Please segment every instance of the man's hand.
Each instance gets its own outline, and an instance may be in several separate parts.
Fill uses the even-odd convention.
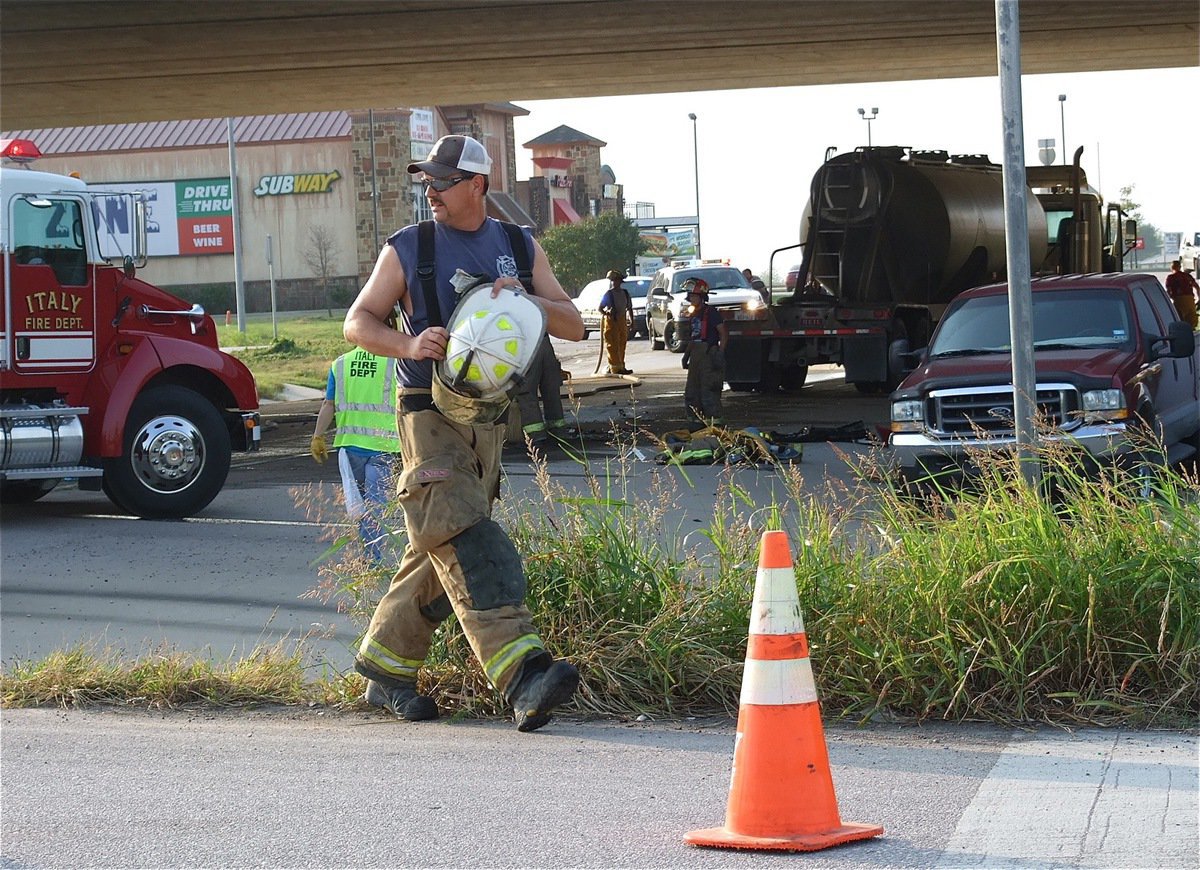
[[[515,276],[501,276],[493,282],[492,289],[490,293],[491,298],[496,298],[505,289],[520,292],[525,292],[525,289],[519,278]]]
[[[326,439],[324,435],[316,434],[312,436],[310,444],[310,452],[314,460],[318,463],[324,463],[328,457],[328,447]]]
[[[408,357],[412,359],[425,359],[440,360],[444,358],[449,337],[449,331],[443,327],[429,327],[412,339],[411,350]]]

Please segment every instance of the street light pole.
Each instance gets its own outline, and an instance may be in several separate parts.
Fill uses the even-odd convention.
[[[868,148],[872,147],[871,130],[871,122],[876,118],[879,111],[877,107],[870,108],[871,114],[868,116],[865,109],[860,107],[857,111],[860,116],[868,123]]]
[[[1060,117],[1063,165],[1067,165],[1067,145],[1065,137],[1065,102],[1067,97],[1064,93],[1057,96],[1060,103]]]
[[[688,117],[693,123],[694,178],[695,190],[696,228],[696,258],[701,259],[700,214],[699,180],[698,163],[698,150],[697,115],[694,113],[689,113]]]

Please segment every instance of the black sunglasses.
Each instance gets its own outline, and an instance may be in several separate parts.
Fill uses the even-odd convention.
[[[473,175],[463,175],[458,177],[440,179],[436,178],[425,177],[420,180],[422,184],[433,189],[438,192],[445,192],[461,182],[468,180],[474,177]]]

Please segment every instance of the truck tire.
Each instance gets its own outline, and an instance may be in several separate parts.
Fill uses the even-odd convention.
[[[808,363],[793,363],[786,366],[782,372],[780,386],[785,392],[796,392],[801,390],[806,381],[809,368]]]
[[[1136,448],[1123,458],[1133,493],[1147,501],[1153,499],[1160,484],[1161,477],[1168,468],[1166,452],[1162,447],[1163,441],[1162,426],[1153,408],[1140,408],[1129,431]]]
[[[760,379],[756,387],[759,392],[768,395],[776,394],[780,388],[782,380],[782,374],[780,368],[777,364],[769,362],[764,362],[761,371]]]
[[[176,518],[190,516],[206,507],[222,488],[230,469],[231,447],[229,432],[217,409],[206,399],[192,390],[176,386],[150,388],[135,399],[126,422],[122,457],[105,460],[103,486],[105,493],[120,508],[143,518]]]
[[[647,337],[650,341],[653,350],[663,350],[665,345],[663,340],[655,334],[652,324],[648,317],[647,322]]]
[[[673,353],[682,353],[685,347],[685,343],[678,334],[678,330],[674,319],[668,319],[664,326],[664,331],[663,340],[667,350]]]
[[[59,483],[59,479],[40,479],[38,480],[24,480],[0,481],[0,503],[7,504],[22,504],[31,503],[41,498],[48,493]]]

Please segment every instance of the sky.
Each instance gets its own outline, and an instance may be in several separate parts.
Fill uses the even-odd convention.
[[[626,202],[653,202],[658,216],[695,215],[698,174],[701,251],[704,258],[730,258],[734,265],[766,275],[772,250],[799,242],[800,220],[811,180],[831,145],[842,152],[867,144],[868,125],[856,110],[879,110],[870,126],[871,143],[987,155],[997,164],[1003,161],[999,78],[988,77],[516,102],[530,114],[514,118],[519,178],[530,177],[533,168],[523,143],[564,124],[607,143],[600,155],[624,187]],[[1038,140],[1055,138],[1058,164],[1062,162],[1063,126],[1070,160],[1076,147],[1083,145],[1082,167],[1107,202],[1119,200],[1121,188],[1130,184],[1143,217],[1163,231],[1200,232],[1200,123],[1195,115],[1200,84],[1200,67],[1023,76],[1022,109],[1026,165],[1039,164]],[[777,274],[800,259],[796,250],[776,256]]]

